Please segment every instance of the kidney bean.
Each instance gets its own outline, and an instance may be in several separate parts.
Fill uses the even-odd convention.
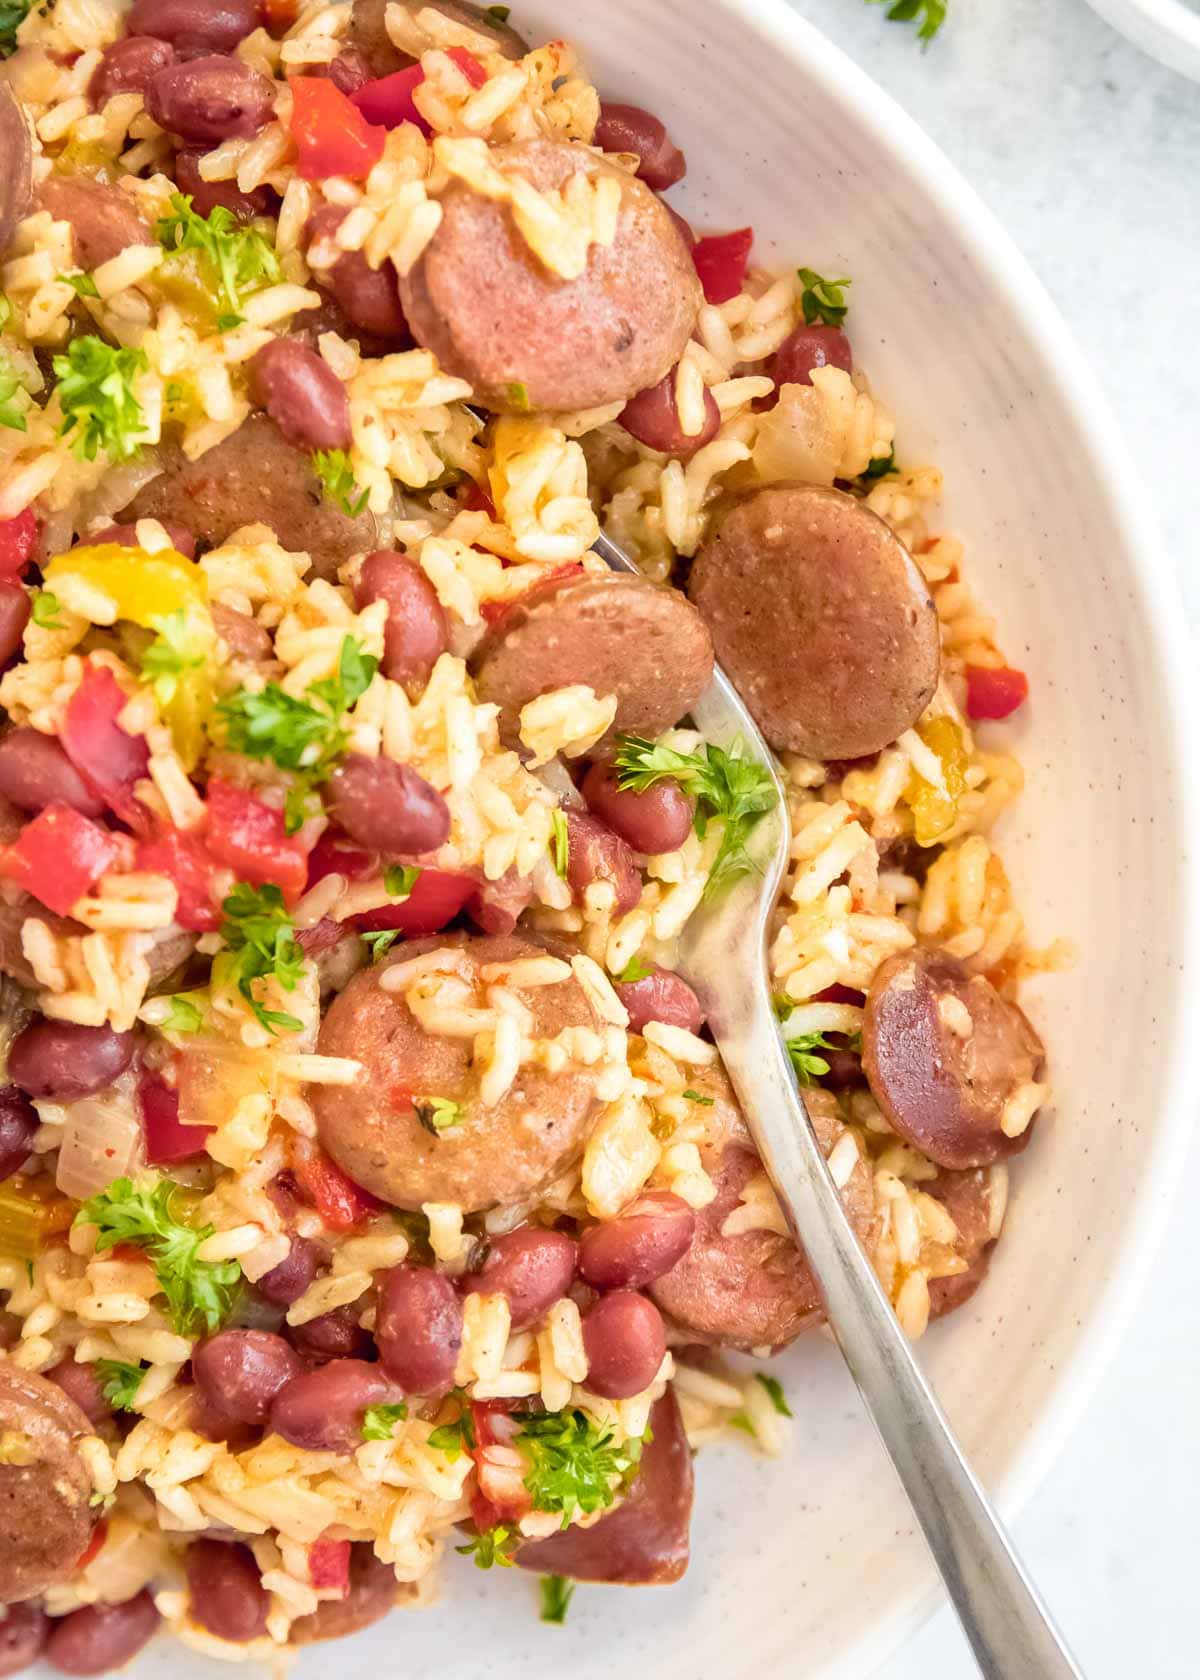
[[[429,852],[444,844],[450,833],[450,815],[444,798],[410,766],[390,760],[349,753],[342,760],[325,783],[327,806],[332,817],[358,844],[391,855]]]
[[[174,48],[166,41],[147,35],[132,34],[116,41],[106,49],[89,82],[88,93],[93,106],[98,110],[109,99],[118,94],[132,91],[143,92],[151,76],[175,62]]]
[[[195,1386],[192,1391],[192,1405],[189,1422],[192,1429],[206,1439],[227,1444],[232,1451],[239,1451],[250,1445],[258,1436],[259,1432],[256,1427],[242,1422],[232,1417]]]
[[[595,1393],[610,1399],[626,1399],[640,1393],[652,1383],[666,1352],[665,1328],[657,1308],[645,1297],[630,1290],[619,1289],[601,1297],[583,1320],[583,1340],[589,1363],[586,1386]]]
[[[304,74],[311,76],[327,76],[340,91],[348,96],[353,94],[373,78],[371,70],[364,55],[357,47],[347,46],[328,64],[307,66]]]
[[[697,1219],[692,1208],[678,1196],[668,1192],[647,1192],[616,1218],[592,1226],[582,1233],[579,1248],[579,1273],[588,1283],[601,1290],[642,1288],[670,1271],[692,1244]]]
[[[441,1392],[451,1387],[462,1338],[462,1306],[451,1282],[441,1274],[426,1268],[396,1268],[385,1274],[380,1291],[376,1331],[381,1361],[391,1377],[407,1392],[422,1395]]]
[[[770,367],[770,374],[777,386],[787,383],[811,385],[811,369],[834,365],[850,374],[854,370],[850,343],[840,328],[826,325],[801,323],[788,336],[775,354]]]
[[[157,1629],[160,1618],[149,1591],[144,1589],[131,1599],[116,1605],[87,1605],[54,1622],[45,1647],[45,1660],[60,1672],[77,1676],[94,1676],[121,1667],[143,1648]]]
[[[274,94],[272,80],[234,58],[213,55],[198,58],[160,70],[150,79],[145,91],[146,109],[159,126],[187,141],[210,144],[233,137],[247,137],[256,133],[271,117]]]
[[[33,1138],[40,1122],[29,1098],[15,1084],[0,1088],[0,1181],[5,1180],[18,1170],[31,1151]]]
[[[663,379],[633,396],[618,416],[619,423],[635,438],[649,448],[687,459],[712,440],[719,429],[721,417],[715,399],[706,387],[704,393],[704,421],[700,432],[695,435],[685,434],[680,423],[675,397],[675,371],[673,368]]]
[[[627,982],[615,982],[614,988],[629,1014],[630,1031],[641,1033],[649,1021],[656,1021],[696,1033],[704,1023],[704,1013],[694,991],[681,977],[669,971],[656,967],[643,979]]]
[[[351,440],[349,405],[345,386],[321,356],[298,339],[274,338],[261,348],[248,365],[252,398],[269,414],[285,437],[298,448],[313,450],[348,448]]]
[[[81,1363],[68,1356],[47,1371],[46,1376],[60,1387],[92,1423],[97,1425],[113,1416],[113,1409],[104,1396],[99,1375],[95,1365],[90,1363]]]
[[[265,1634],[270,1600],[249,1546],[239,1543],[229,1543],[209,1538],[201,1538],[191,1542],[185,1560],[192,1618],[216,1637],[232,1642],[244,1643]]]
[[[104,1090],[131,1064],[135,1041],[132,1032],[117,1033],[109,1026],[88,1026],[40,1017],[25,1026],[10,1048],[8,1069],[11,1080],[32,1098],[66,1102]]]
[[[591,812],[605,823],[637,852],[650,855],[674,851],[684,843],[692,829],[694,805],[674,780],[664,780],[641,792],[620,789],[616,771],[610,763],[597,762],[590,767],[583,780],[581,790]]]
[[[275,1395],[304,1369],[304,1362],[292,1346],[280,1335],[256,1329],[225,1329],[199,1343],[193,1350],[192,1364],[195,1383],[219,1409],[235,1420],[247,1423],[264,1423]]]
[[[24,632],[30,616],[30,596],[21,583],[10,581],[0,581],[0,664],[5,664],[21,649]]]
[[[362,1442],[362,1414],[368,1406],[400,1400],[401,1392],[382,1366],[355,1359],[337,1359],[294,1377],[276,1396],[270,1409],[270,1427],[288,1441],[307,1450],[349,1452]]]
[[[42,1606],[37,1601],[25,1601],[9,1605],[0,1627],[0,1680],[17,1673],[34,1662],[44,1648],[50,1629],[50,1621]]]
[[[662,122],[652,114],[636,106],[602,101],[593,143],[608,152],[636,153],[640,159],[636,175],[655,191],[661,191],[683,179],[686,173],[685,155],[672,143]]]
[[[577,899],[582,900],[587,887],[598,881],[607,881],[615,890],[615,915],[624,914],[639,902],[642,886],[641,875],[633,853],[627,842],[596,817],[567,809],[564,813],[568,837],[567,880]]]
[[[91,793],[56,737],[45,734],[28,726],[18,726],[0,738],[0,795],[21,810],[36,813],[55,802],[65,804],[86,816],[96,818],[103,814],[105,804]]]
[[[424,686],[437,659],[448,649],[449,635],[446,616],[431,582],[416,562],[397,551],[375,551],[362,562],[356,585],[356,601],[359,608],[381,598],[389,604],[384,636],[383,670],[386,676],[405,685]]]
[[[136,523],[109,525],[85,537],[78,546],[97,546],[110,543],[125,546],[138,546]],[[177,523],[159,521],[163,526],[174,550],[188,558],[195,558],[196,538],[193,532]]]
[[[257,0],[135,0],[126,21],[130,33],[156,37],[183,50],[213,54],[232,53],[240,41],[262,22]]]
[[[324,1362],[338,1358],[367,1359],[374,1351],[374,1344],[370,1333],[357,1322],[357,1314],[362,1308],[352,1303],[333,1310],[300,1326],[288,1326],[287,1334],[294,1347],[314,1362]]]
[[[241,190],[233,180],[207,181],[200,173],[200,160],[207,154],[204,147],[182,148],[175,156],[174,175],[179,191],[191,197],[193,211],[207,218],[217,206],[224,207],[240,220],[247,221],[255,217],[274,213],[278,205],[278,196],[268,187],[262,186],[248,193]]]
[[[316,1272],[320,1255],[319,1247],[309,1238],[293,1237],[288,1255],[275,1267],[257,1279],[253,1286],[259,1295],[272,1304],[287,1307],[302,1295],[312,1282]]]
[[[519,876],[514,868],[493,881],[484,880],[465,905],[466,914],[482,932],[494,935],[507,935],[513,931],[522,913],[532,900],[534,889],[530,878]]]
[[[529,1226],[493,1238],[486,1258],[478,1270],[463,1279],[464,1289],[481,1293],[500,1293],[508,1300],[513,1331],[526,1329],[540,1319],[554,1303],[565,1295],[575,1272],[576,1244],[563,1232]]]

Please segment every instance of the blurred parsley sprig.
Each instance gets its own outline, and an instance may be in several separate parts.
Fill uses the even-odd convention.
[[[933,39],[944,23],[947,10],[947,0],[892,0],[886,15],[889,21],[908,22],[920,19],[918,39],[927,44]],[[888,4],[888,0],[869,0],[869,3]]]

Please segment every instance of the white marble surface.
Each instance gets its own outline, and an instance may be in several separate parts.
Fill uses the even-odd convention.
[[[857,0],[792,0],[800,12],[844,48],[917,119],[957,164],[1015,239],[1049,289],[1102,379],[1127,438],[1132,469],[1157,503],[1164,570],[1180,577],[1193,627],[1200,626],[1200,549],[1196,536],[1196,485],[1200,462],[1200,334],[1196,326],[1196,275],[1200,262],[1200,88],[1141,55],[1079,0],[949,0],[949,21],[927,52],[921,52],[911,27],[887,22],[882,7]],[[1195,1284],[1193,1199],[1181,1195],[1138,1316],[1061,1461],[1015,1527],[1016,1539],[1061,1622],[1089,1680],[1192,1680],[1197,1672],[1194,1636],[1196,1498],[1200,1485],[1200,1298]],[[975,1671],[952,1617],[944,1608],[882,1671],[881,1680],[965,1680]]]

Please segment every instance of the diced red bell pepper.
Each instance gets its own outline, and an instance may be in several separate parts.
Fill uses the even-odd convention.
[[[375,866],[371,853],[354,846],[347,836],[335,829],[326,829],[318,839],[309,857],[307,885],[310,889],[329,874],[338,873],[350,880],[358,880],[368,875]]]
[[[68,703],[61,734],[63,748],[90,790],[131,826],[140,827],[146,822],[144,810],[133,797],[134,784],[148,773],[149,751],[145,739],[128,734],[116,721],[129,700],[109,667],[89,663],[85,676]]]
[[[692,256],[708,303],[715,305],[726,302],[738,295],[744,283],[753,239],[753,228],[746,227],[727,234],[702,238],[692,247]]]
[[[96,1524],[86,1547],[75,1566],[76,1571],[82,1571],[98,1554],[104,1545],[107,1537],[108,1525],[107,1519],[101,1518]]]
[[[487,71],[477,58],[468,50],[462,47],[452,47],[447,50],[447,56],[452,59],[474,88],[479,88],[487,81]]]
[[[212,887],[213,862],[200,836],[167,826],[155,840],[140,845],[137,854],[138,869],[165,875],[171,879],[178,891],[176,918],[182,928],[201,933],[217,931],[221,919],[214,905]]]
[[[491,628],[495,629],[518,604],[527,604],[531,596],[549,590],[560,581],[584,572],[584,568],[581,562],[567,562],[557,566],[529,590],[510,600],[483,602],[480,606],[481,615]]]
[[[519,1427],[509,1415],[508,1407],[500,1403],[493,1407],[472,1402],[472,1419],[476,1440],[471,1452],[477,1469],[477,1487],[472,1496],[472,1518],[479,1533],[501,1524],[508,1526],[518,1522],[531,1508],[532,1500],[519,1470],[509,1462],[509,1451]]]
[[[11,519],[0,521],[0,578],[11,580],[20,577],[31,561],[38,538],[38,525],[33,513],[27,509]]]
[[[348,1177],[332,1159],[320,1152],[314,1152],[294,1162],[294,1173],[303,1192],[330,1229],[340,1231],[352,1229],[384,1205],[379,1200]]]
[[[466,511],[485,511],[491,521],[496,521],[496,510],[490,495],[473,480],[467,480],[459,492],[460,505]]]
[[[279,887],[286,902],[292,903],[304,889],[308,874],[308,850],[299,835],[286,835],[283,811],[268,805],[246,790],[215,776],[208,784],[208,851],[213,859],[230,867],[240,880],[256,885],[273,884]]]
[[[412,95],[424,79],[422,67],[418,63],[366,83],[349,97],[363,119],[372,124],[380,124],[385,129],[393,129],[406,122],[414,124],[427,137],[433,133],[431,127],[415,106]]]
[[[346,1540],[336,1540],[321,1536],[311,1543],[309,1551],[309,1573],[312,1586],[318,1589],[335,1588],[344,1597],[349,1593],[350,1542]]]
[[[353,101],[325,77],[296,77],[289,83],[293,97],[291,131],[298,151],[298,172],[306,180],[321,180],[331,176],[343,176],[353,180],[364,180],[382,155],[386,140],[385,128],[372,126],[358,105],[358,95]]]
[[[55,913],[65,915],[112,863],[121,845],[117,836],[63,803],[54,802],[25,826],[15,842],[0,857],[0,874],[17,883]]]
[[[814,1001],[862,1007],[865,1002],[865,994],[839,983],[835,983],[816,994]]]
[[[477,887],[477,882],[469,876],[423,869],[406,900],[363,913],[352,919],[359,931],[370,932],[397,929],[407,938],[425,937],[442,929],[460,912]]]
[[[965,672],[967,687],[967,714],[973,720],[1003,719],[1013,713],[1027,698],[1029,690],[1028,678],[1022,670],[1008,667],[982,667],[967,665]]]
[[[139,1079],[138,1094],[147,1161],[152,1165],[168,1165],[197,1156],[204,1150],[206,1141],[215,1128],[182,1123],[179,1117],[180,1093],[165,1083],[157,1074],[146,1072]]]

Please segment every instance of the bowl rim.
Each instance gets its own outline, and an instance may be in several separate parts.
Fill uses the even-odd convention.
[[[1195,80],[1200,80],[1200,14],[1182,0],[1088,0],[1094,11],[1140,49],[1174,70]]]
[[[1155,551],[1162,546],[1106,396],[1058,308],[1011,236],[951,161],[898,102],[786,0],[707,0],[779,54],[819,79],[828,98],[846,107],[892,161],[954,226],[968,260],[979,267],[1010,307],[1015,329],[1024,335],[1042,378],[1051,377],[1079,435],[1080,451],[1128,565],[1128,586],[1147,626],[1147,653],[1156,662],[1168,742],[1164,743],[1178,798],[1175,837],[1181,857],[1200,820],[1200,794],[1187,774],[1189,751],[1186,729],[1200,694],[1188,657],[1188,634],[1175,574]],[[1105,1287],[1034,1428],[989,1490],[1010,1525],[1052,1466],[1125,1334],[1165,1231],[1193,1126],[1193,1090],[1185,1080],[1185,1046],[1200,1029],[1200,964],[1189,953],[1200,948],[1200,889],[1185,871],[1177,922],[1179,962],[1172,981],[1174,1016],[1166,1041],[1165,1100],[1155,1122],[1145,1168]],[[927,1619],[944,1597],[929,1561],[926,1586],[860,1637],[828,1673],[870,1673]]]

